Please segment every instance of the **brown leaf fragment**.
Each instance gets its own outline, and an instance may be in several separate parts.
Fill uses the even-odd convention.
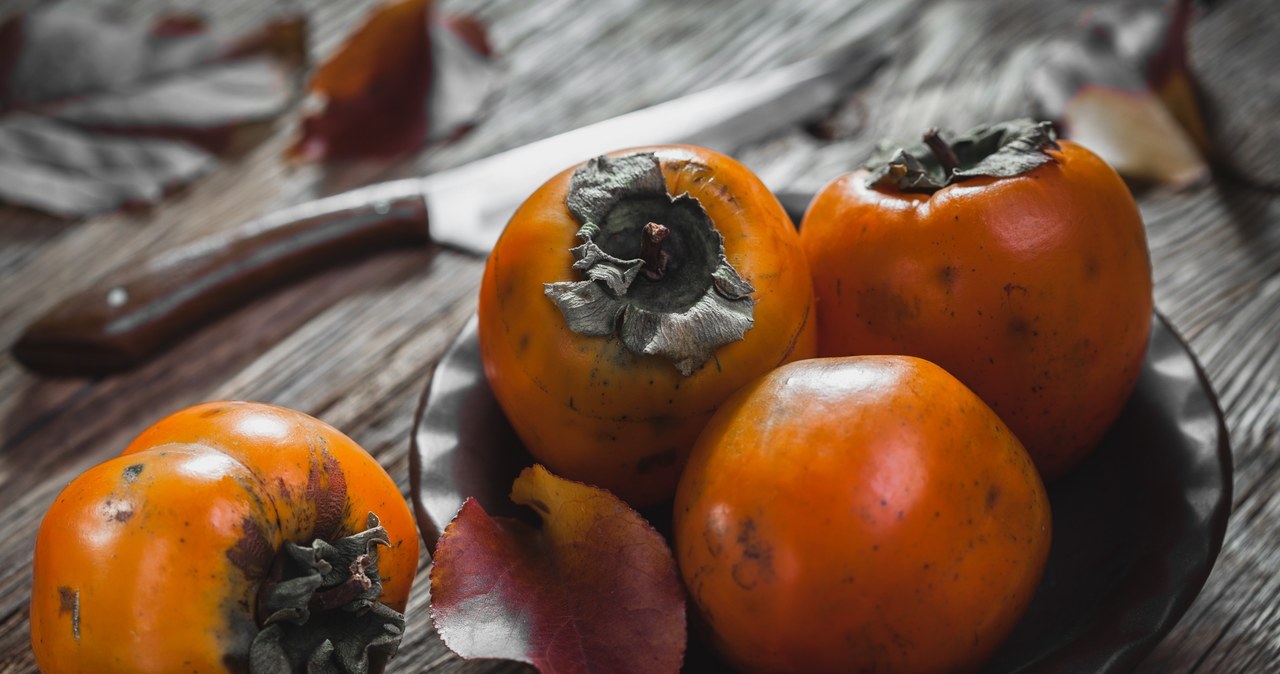
[[[510,518],[490,517],[474,498],[467,500],[439,540],[431,573],[432,620],[447,646],[464,658],[499,658],[529,663],[545,674],[572,672],[607,672],[619,674],[674,672],[680,668],[686,645],[685,597],[671,552],[663,538],[634,510],[605,490],[556,477],[539,465],[523,471],[513,486],[512,500],[532,508],[542,520],[540,529]]]
[[[70,217],[90,215],[137,203],[150,203],[213,168],[219,151],[285,110],[296,96],[297,76],[305,59],[305,25],[301,18],[279,18],[235,37],[209,31],[199,16],[167,15],[149,25],[133,21],[126,7],[55,1],[9,18],[0,31],[0,200]]]
[[[497,77],[485,28],[478,21],[464,17],[437,18],[431,0],[392,0],[381,4],[326,62],[318,68],[307,87],[309,111],[303,119],[300,136],[287,152],[290,158],[301,161],[363,158],[392,159],[425,143],[451,139],[473,124],[486,106]]]
[[[1066,136],[1090,148],[1128,178],[1185,186],[1207,177],[1208,167],[1204,157],[1205,131],[1190,91],[1190,82],[1186,62],[1186,33],[1190,17],[1190,3],[1178,0],[1167,9],[1098,7],[1086,15],[1084,24],[1075,36],[1044,45],[1042,61],[1030,88],[1045,114],[1059,121]]]

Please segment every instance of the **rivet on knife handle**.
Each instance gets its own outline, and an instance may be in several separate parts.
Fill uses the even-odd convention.
[[[417,178],[374,186],[274,212],[226,234],[209,237],[170,252],[139,267],[119,270],[84,291],[69,297],[28,327],[11,349],[16,360],[34,372],[56,375],[95,376],[115,373],[145,361],[204,324],[269,290],[319,270],[328,262],[391,246],[421,244],[428,241],[427,214]]]

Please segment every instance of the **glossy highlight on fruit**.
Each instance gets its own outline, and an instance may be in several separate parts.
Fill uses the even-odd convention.
[[[992,655],[1025,610],[1042,575],[1050,546],[1051,516],[1045,489],[1027,453],[1001,420],[959,381],[932,363],[905,355],[810,359],[783,366],[740,390],[717,412],[695,446],[675,497],[674,532],[677,560],[692,601],[722,655],[743,672],[973,672]]]

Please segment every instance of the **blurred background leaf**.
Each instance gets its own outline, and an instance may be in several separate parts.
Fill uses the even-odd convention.
[[[437,18],[432,0],[394,0],[379,6],[327,61],[319,66],[309,82],[307,108],[299,138],[288,151],[290,158],[300,161],[365,158],[389,160],[426,143],[448,140],[472,125],[484,110],[498,78],[484,25],[469,17]]]
[[[132,204],[156,202],[167,193],[213,168],[216,155],[255,125],[275,118],[296,98],[298,76],[304,67],[306,31],[302,18],[282,17],[238,36],[217,35],[194,15],[169,15],[146,25],[134,22],[124,8],[57,1],[10,17],[0,29],[0,199],[67,217],[89,216]]]

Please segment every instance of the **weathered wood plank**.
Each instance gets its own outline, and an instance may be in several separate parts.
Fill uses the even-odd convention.
[[[859,33],[860,20],[885,3],[814,0],[798,3],[709,1],[705,2],[460,0],[441,3],[445,10],[473,11],[489,23],[505,70],[503,91],[480,128],[453,145],[415,154],[391,167],[352,167],[339,171],[287,166],[281,159],[298,119],[286,116],[264,142],[228,159],[213,173],[149,211],[64,223],[27,211],[0,208],[0,342],[11,343],[23,326],[63,294],[122,264],[232,226],[268,210],[368,180],[438,169],[824,50]],[[481,261],[458,253],[431,248],[390,253],[321,274],[230,315],[139,371],[104,380],[40,380],[0,357],[0,538],[19,543],[0,565],[0,672],[34,672],[28,641],[29,544],[53,496],[79,471],[118,452],[133,435],[163,414],[198,401],[231,397],[271,401],[314,414],[341,428],[373,453],[408,494],[408,436],[412,413],[433,366],[474,307]],[[1235,512],[1221,558],[1201,597],[1142,667],[1143,672],[1227,672],[1280,670],[1280,552],[1280,197],[1221,178],[1182,193],[1151,189],[1140,194],[1152,250],[1158,307],[1190,341],[1220,396],[1236,453]],[[819,140],[800,129],[783,129],[737,154],[775,186],[813,189],[861,161],[876,139],[939,123],[959,128],[987,118],[1027,113],[1024,75],[1034,63],[1034,45],[1076,27],[1083,3],[930,3],[913,29],[885,33],[902,41],[892,63],[843,109],[850,128],[838,140]],[[1231,18],[1219,16],[1195,37],[1195,65],[1214,78],[1206,96],[1249,96],[1248,83],[1270,76],[1270,43],[1232,40]],[[429,627],[425,557],[410,606],[410,626],[394,671],[528,671],[520,666],[462,662],[449,654]],[[373,2],[298,1],[314,25],[310,51],[317,58],[330,53]],[[197,8],[229,28],[249,26],[276,8],[264,3],[146,0],[136,5],[146,15],[177,5]],[[1267,13],[1256,0],[1215,3],[1243,15]],[[1273,155],[1243,155],[1240,164],[1263,166]],[[1224,130],[1227,139],[1250,133],[1248,124]]]

